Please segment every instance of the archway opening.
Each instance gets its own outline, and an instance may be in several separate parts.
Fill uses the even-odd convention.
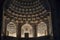
[[[29,24],[24,24],[21,28],[21,37],[24,38],[29,37],[29,38],[33,37],[33,29],[31,25]]]
[[[45,22],[40,22],[37,27],[37,37],[46,36],[47,34],[47,26]]]
[[[17,35],[16,36],[17,32],[16,34],[17,29],[16,31],[16,27],[15,23],[11,22],[10,21],[7,25],[6,35],[9,36],[16,37]]]

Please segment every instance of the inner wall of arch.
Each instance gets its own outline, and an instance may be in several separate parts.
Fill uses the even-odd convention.
[[[6,35],[6,36],[11,36],[11,37],[21,37],[21,38],[24,38],[28,36],[29,38],[32,38],[32,37],[41,37],[42,36],[52,35],[52,25],[51,25],[52,23],[51,23],[51,10],[50,10],[50,7],[48,7],[48,4],[44,4],[47,3],[45,1],[41,1],[41,0],[35,0],[35,1],[32,1],[32,0],[29,1],[24,1],[22,0],[22,1],[17,1],[17,0],[14,0],[14,1],[11,0],[11,1],[8,0],[8,1],[6,1],[5,5],[4,5],[4,8],[3,8],[3,30],[2,30],[3,32],[2,33],[3,35]],[[10,2],[8,3],[8,2]],[[47,7],[47,9],[46,8]],[[45,5],[45,6],[44,5]],[[46,5],[47,5],[47,6]],[[49,9],[48,9],[49,8]]]

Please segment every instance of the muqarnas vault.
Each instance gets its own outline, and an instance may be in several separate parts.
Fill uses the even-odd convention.
[[[6,0],[3,7],[3,22],[2,26],[3,24],[2,30],[2,34],[0,35],[5,36],[9,36],[14,37],[25,38],[26,37],[31,38],[38,37],[47,36],[48,35],[53,36],[52,24],[51,17],[51,7],[50,7],[48,2],[45,0]]]

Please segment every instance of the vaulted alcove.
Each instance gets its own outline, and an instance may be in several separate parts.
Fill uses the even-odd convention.
[[[47,39],[51,39],[53,36],[52,24],[51,15],[51,8],[48,2],[46,1],[48,0],[6,0],[4,5],[3,8],[3,21],[2,32],[2,36],[6,36],[18,38],[38,38],[45,37],[45,36],[49,38]]]

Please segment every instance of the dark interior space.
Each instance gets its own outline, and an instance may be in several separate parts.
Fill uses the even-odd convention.
[[[59,39],[60,32],[59,34],[60,30],[59,32],[60,28],[59,30],[60,18],[60,10],[58,9],[60,9],[59,5],[59,1],[57,0],[48,0],[50,4],[52,11],[51,10],[52,14],[51,12],[52,16],[52,20],[53,32],[53,39],[55,40],[59,40],[60,38]],[[38,38],[28,38],[27,34],[24,36],[27,36],[27,38],[16,38],[5,36],[6,37],[1,37],[1,40],[11,40],[11,39],[14,40],[50,40],[48,38],[51,36],[47,35],[49,36],[45,36]],[[2,15],[3,16],[2,12],[3,14],[3,5],[5,1],[6,0],[0,0],[0,32],[1,34],[2,24],[2,17],[3,19]],[[5,39],[3,39],[3,38],[4,38]]]

